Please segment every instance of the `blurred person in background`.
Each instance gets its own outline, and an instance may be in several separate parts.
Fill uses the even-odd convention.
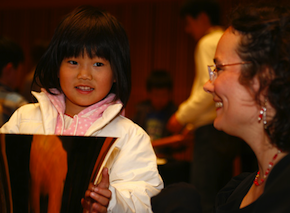
[[[147,132],[150,137],[152,141],[171,135],[172,133],[167,130],[166,125],[169,119],[174,113],[177,109],[177,107],[174,103],[172,99],[173,81],[168,71],[162,70],[153,70],[147,78],[146,85],[147,99],[137,104],[136,108],[136,112],[134,116],[133,121],[139,125]]]
[[[27,103],[26,99],[17,92],[16,91],[20,84],[20,77],[23,71],[24,55],[23,51],[20,45],[15,42],[9,38],[0,35],[0,126],[1,126],[8,121],[13,112],[21,106]]]
[[[29,101],[29,102],[33,102],[33,97],[31,93],[31,91],[35,91],[40,92],[40,88],[38,85],[34,84],[32,86],[32,83],[36,66],[38,62],[46,50],[48,46],[49,42],[44,40],[38,40],[33,43],[30,54],[33,65],[32,69],[26,74],[20,93],[25,97],[25,99]]]
[[[175,158],[174,154],[182,152],[187,148],[184,144],[170,143],[170,142],[166,145],[159,147],[154,146],[155,142],[162,140],[172,140],[168,137],[174,134],[167,130],[166,125],[169,119],[176,111],[177,107],[172,99],[173,87],[173,81],[169,72],[165,70],[153,70],[148,77],[146,83],[147,98],[136,105],[136,112],[133,121],[142,127],[147,132],[151,139],[154,150],[157,156],[158,170],[163,179],[165,186],[181,181],[189,182],[189,162]]]

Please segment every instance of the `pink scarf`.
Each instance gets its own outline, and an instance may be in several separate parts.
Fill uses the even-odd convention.
[[[64,121],[65,103],[65,97],[63,93],[56,95],[52,95],[47,92],[48,91],[43,90],[42,91],[46,93],[48,97],[58,112],[57,122],[55,130],[55,134],[60,135],[72,135],[83,136],[89,128],[97,119],[101,117],[104,111],[111,105],[117,103],[121,103],[121,101],[119,100],[115,102],[113,101],[115,97],[115,94],[111,93],[104,99],[90,106],[83,110],[72,118],[73,120],[69,127],[65,130],[63,122]]]

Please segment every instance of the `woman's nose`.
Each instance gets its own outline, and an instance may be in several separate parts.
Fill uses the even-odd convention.
[[[214,87],[213,83],[209,80],[204,84],[203,88],[205,92],[210,93],[212,94],[214,91]]]
[[[89,80],[93,79],[92,78],[91,72],[88,70],[84,68],[83,68],[79,71],[78,75],[78,79]]]

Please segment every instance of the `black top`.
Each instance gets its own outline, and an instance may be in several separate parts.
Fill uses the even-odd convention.
[[[241,209],[239,207],[244,197],[247,193],[253,183],[256,173],[243,173],[232,179],[218,194],[216,200],[216,204],[215,213],[229,213],[259,212],[263,213],[267,212],[284,213],[290,213],[290,154],[288,154],[275,165],[269,175],[266,182],[265,188],[263,193],[256,201],[249,205]]]

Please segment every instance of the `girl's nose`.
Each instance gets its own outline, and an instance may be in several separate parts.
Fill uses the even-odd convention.
[[[92,80],[92,76],[90,71],[86,69],[81,69],[79,72],[77,78],[78,76],[78,79],[88,80]]]
[[[209,79],[204,85],[203,87],[204,91],[212,94],[214,91],[214,85],[213,84]]]

